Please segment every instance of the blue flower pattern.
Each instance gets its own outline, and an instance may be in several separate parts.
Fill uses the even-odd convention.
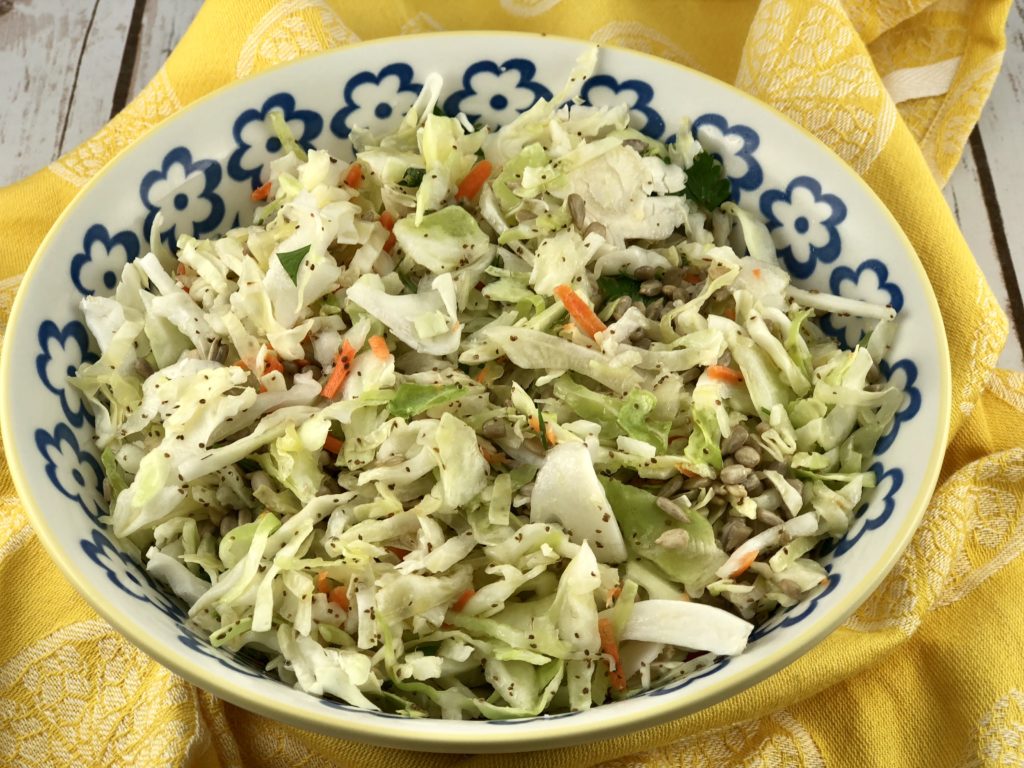
[[[51,433],[39,428],[34,433],[36,447],[43,459],[45,472],[56,489],[63,495],[79,504],[89,517],[95,521],[105,512],[102,489],[103,474],[98,461],[93,455],[82,449],[75,434],[67,424],[59,423]]]
[[[61,328],[49,320],[42,323],[38,332],[38,339],[41,351],[36,360],[36,371],[45,387],[59,397],[62,410],[72,426],[80,428],[85,421],[93,421],[78,390],[67,383],[67,379],[73,375],[80,364],[97,360],[97,356],[89,350],[88,334],[83,324],[75,320]]]
[[[264,163],[280,148],[265,123],[269,109],[280,108],[299,142],[309,148],[322,132],[324,118],[315,111],[298,109],[292,94],[279,93],[239,115],[232,128],[236,147],[222,168],[215,160],[195,158],[187,147],[176,147],[140,182],[140,198],[147,212],[142,231],[149,232],[158,211],[164,212],[160,237],[171,245],[182,232],[206,236],[225,222],[225,203],[218,189],[225,172],[231,180],[254,188],[262,179]],[[61,327],[49,320],[40,327],[36,371],[45,388],[59,398],[65,421],[51,431],[35,430],[35,442],[47,476],[60,493],[79,504],[97,526],[104,509],[99,461],[83,447],[89,442],[70,428],[84,426],[89,419],[77,393],[66,385],[67,376],[80,362],[93,359],[84,327],[76,321]],[[842,243],[839,227],[846,217],[846,205],[811,176],[797,176],[785,188],[762,191],[759,204],[787,268],[800,279],[839,259]],[[477,61],[465,70],[460,89],[443,102],[446,113],[465,112],[468,116],[501,126],[550,92],[535,79],[535,65],[524,58],[502,62]],[[133,560],[119,551],[98,526],[81,545],[83,551],[125,595],[150,604],[179,625],[179,642],[234,671],[253,677],[268,676],[243,658],[209,648],[207,639],[186,627],[184,609]],[[394,129],[421,89],[409,64],[397,62],[375,71],[359,72],[350,78],[343,89],[344,104],[330,119],[331,132],[344,140],[357,125],[381,132]],[[861,509],[849,534],[833,548],[829,582],[815,597],[779,614],[751,635],[755,643],[776,629],[797,624],[813,614],[843,578],[833,568],[867,531],[881,527],[892,516],[903,479],[901,470],[872,466],[879,479],[870,519]],[[142,240],[132,231],[114,232],[96,223],[85,232],[81,251],[71,257],[70,278],[82,295],[109,294],[124,264],[138,257]],[[733,185],[734,197],[743,192],[757,193],[765,176],[755,154],[761,140],[747,125],[730,124],[723,115],[705,114],[693,122],[693,134],[706,149],[719,157]],[[583,97],[592,104],[629,102],[632,126],[656,138],[664,133],[664,120],[654,108],[654,91],[646,82],[596,75],[584,86]],[[904,296],[881,262],[869,259],[855,268],[836,267],[828,279],[833,292],[845,293],[849,282],[860,298],[873,291],[887,293],[886,302],[900,309]],[[883,374],[906,394],[893,428],[877,446],[880,455],[893,443],[900,425],[914,418],[922,406],[917,367],[909,360],[881,364]],[[665,695],[719,672],[733,660],[724,658],[674,684],[641,695]],[[846,335],[852,324],[827,318],[833,333]],[[348,705],[323,699],[324,706],[349,709]]]
[[[82,295],[111,295],[125,264],[134,260],[139,254],[140,246],[138,237],[132,231],[123,231],[112,234],[101,224],[94,224],[87,230],[83,239],[82,251],[74,255],[71,262],[71,280]]]
[[[414,75],[412,68],[406,63],[392,63],[376,73],[368,71],[358,73],[349,80],[344,89],[345,106],[334,115],[330,123],[331,131],[340,138],[348,138],[354,127],[369,129],[377,135],[395,130],[423,87],[413,81]]]
[[[879,440],[875,450],[875,455],[881,455],[887,451],[894,441],[902,424],[907,422],[914,418],[920,410],[921,402],[921,393],[919,388],[915,386],[918,376],[917,366],[910,360],[904,359],[891,364],[884,360],[879,364],[880,371],[890,385],[904,393],[903,402],[894,417],[893,424],[889,431]]]
[[[837,295],[856,297],[883,306],[889,305],[898,312],[902,309],[904,300],[901,289],[894,283],[888,281],[889,275],[887,267],[880,260],[871,259],[863,261],[856,269],[843,266],[836,267],[830,275],[829,284],[831,292]],[[852,348],[858,344],[863,334],[873,323],[868,323],[862,319],[831,314],[823,317],[821,321],[821,328],[827,333]]]
[[[764,177],[762,167],[754,155],[760,144],[759,134],[748,126],[739,124],[730,126],[725,117],[719,114],[709,113],[700,116],[693,122],[691,130],[693,135],[705,150],[719,159],[732,186],[732,200],[737,201],[742,190],[752,191],[757,189],[762,185]]]
[[[213,233],[223,220],[225,209],[223,198],[216,191],[222,179],[222,169],[216,161],[207,159],[194,160],[189,149],[185,147],[175,147],[165,156],[159,169],[150,171],[143,177],[140,188],[140,197],[148,212],[143,227],[144,232],[150,232],[158,213],[162,214],[160,238],[173,247],[179,234],[205,235]]]
[[[791,181],[785,190],[769,189],[760,196],[760,208],[774,239],[779,254],[792,274],[799,278],[807,278],[814,272],[818,262],[830,263],[838,259],[841,252],[841,237],[838,227],[846,217],[847,210],[842,200],[833,194],[825,193],[817,180],[808,176],[799,176]]]
[[[516,58],[500,63],[486,60],[478,61],[467,68],[462,79],[463,88],[449,96],[444,103],[444,112],[453,116],[462,111],[473,122],[481,122],[493,126],[505,125],[541,98],[551,99],[550,91],[534,79],[536,69],[533,63],[524,59]]]
[[[838,558],[848,552],[867,531],[879,528],[890,518],[895,508],[895,498],[903,484],[904,476],[902,471],[897,468],[886,469],[876,461],[870,468],[877,478],[877,484],[874,490],[874,500],[881,498],[880,508],[869,518],[865,514],[868,505],[861,505],[848,532],[835,548],[834,557]]]
[[[609,75],[600,74],[590,77],[580,92],[581,97],[585,102],[594,106],[613,106],[625,103],[630,107],[630,126],[650,137],[660,139],[666,130],[663,118],[651,105],[654,97],[653,89],[648,83],[635,79],[628,79],[620,81]]]
[[[237,147],[228,160],[226,169],[229,177],[238,181],[249,180],[253,190],[266,180],[270,161],[281,155],[281,143],[270,127],[268,116],[271,111],[276,109],[281,111],[286,124],[299,144],[308,150],[322,131],[323,120],[317,111],[297,109],[294,97],[288,93],[278,93],[268,98],[261,107],[244,111],[235,121],[232,132]]]

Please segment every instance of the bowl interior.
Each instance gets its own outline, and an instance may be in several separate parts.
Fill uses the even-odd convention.
[[[84,294],[110,294],[123,264],[147,252],[149,230],[161,213],[159,236],[170,245],[181,232],[207,236],[252,220],[250,192],[266,178],[265,164],[281,150],[266,122],[268,110],[279,108],[300,143],[351,158],[348,136],[356,125],[380,132],[395,128],[431,71],[444,76],[443,109],[494,125],[504,124],[539,98],[559,91],[584,43],[525,35],[472,33],[433,35],[373,42],[302,60],[218,91],[170,119],[128,149],[90,182],[48,235],[26,276],[7,331],[2,374],[4,440],[15,481],[47,550],[93,606],[132,641],[177,673],[242,706],[303,727],[388,745],[440,750],[487,751],[533,748],[599,738],[685,713],[722,699],[779,669],[835,628],[878,584],[910,537],[934,485],[947,429],[949,366],[941,320],[924,272],[897,224],[860,179],[820,143],[762,104],[712,79],[668,62],[624,50],[605,49],[581,96],[590,104],[628,102],[634,127],[661,140],[687,129],[722,160],[738,203],[765,216],[781,256],[799,285],[890,304],[900,312],[900,331],[882,370],[905,396],[892,431],[880,443],[873,466],[879,480],[846,536],[825,557],[829,580],[816,595],[757,629],[745,654],[722,660],[674,684],[583,713],[505,722],[419,721],[368,712],[292,690],[245,657],[213,648],[186,624],[184,607],[114,544],[103,526],[102,472],[93,442],[93,420],[67,379],[76,366],[94,356],[77,304]],[[857,343],[863,329],[849,318],[832,316],[823,325],[849,346]]]

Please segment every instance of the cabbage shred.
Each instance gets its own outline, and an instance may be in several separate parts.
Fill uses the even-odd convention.
[[[667,146],[629,129],[629,107],[568,106],[595,65],[593,52],[581,60],[566,90],[495,132],[435,111],[440,82],[432,78],[394,135],[352,134],[360,173],[322,150],[291,151],[269,164],[270,196],[249,225],[206,240],[180,236],[175,255],[151,253],[126,266],[113,296],[87,296],[81,308],[102,355],[73,379],[90,404],[107,479],[110,527],[120,543],[189,606],[189,619],[219,647],[258,655],[281,679],[306,691],[370,709],[444,718],[515,718],[589,708],[683,676],[719,655],[740,653],[756,623],[817,591],[828,575],[815,557],[820,544],[843,535],[874,476],[866,467],[902,400],[876,369],[895,328],[892,310],[817,293],[807,307],[776,258],[771,238],[758,216],[731,203],[721,169],[681,124],[675,143]],[[850,351],[822,334],[816,319],[830,309],[878,320],[868,340]],[[589,337],[555,294],[568,285],[605,327]],[[481,190],[457,197],[461,183],[483,156],[493,168]]]

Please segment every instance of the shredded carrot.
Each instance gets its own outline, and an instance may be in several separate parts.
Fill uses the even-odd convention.
[[[478,383],[483,384],[485,383],[487,372],[486,366],[483,366],[474,378]]]
[[[614,627],[608,618],[599,618],[598,623],[602,651],[610,656],[614,664],[614,668],[609,663],[609,679],[613,688],[618,691],[624,691],[626,687],[626,680],[621,667],[619,648],[615,635]]]
[[[606,608],[611,608],[614,603],[614,601],[618,598],[622,591],[622,587],[620,583],[610,590],[606,599],[605,604]]]
[[[744,381],[741,373],[729,367],[721,365],[712,365],[707,368],[708,376],[713,380],[728,383],[738,383]]]
[[[456,200],[476,198],[492,171],[492,164],[486,160],[481,160],[476,163],[459,184],[455,196]]]
[[[234,366],[240,367],[244,370],[249,370],[248,364],[243,360],[240,359],[231,364]]]
[[[676,465],[676,469],[683,475],[690,478],[695,478],[700,476],[691,470],[681,463]]]
[[[554,289],[554,294],[564,306],[573,320],[585,334],[592,338],[599,332],[605,330],[606,326],[576,292],[568,284],[561,284]]]
[[[253,190],[250,197],[252,201],[262,201],[268,198],[271,188],[271,182],[269,181],[259,187]]]
[[[553,446],[557,444],[557,440],[551,424],[545,422],[545,436],[549,445]],[[540,432],[540,426],[538,416],[533,416],[528,419],[529,425],[533,431],[539,434]]]
[[[343,442],[332,435],[328,434],[324,442],[323,449],[337,456],[343,449]]]
[[[315,587],[317,592],[322,593],[329,593],[331,588],[329,584],[328,575],[326,571],[320,571],[316,577]]]
[[[508,463],[507,457],[503,454],[499,452],[493,452],[481,445],[479,447],[481,453],[490,466],[502,466]]]
[[[410,550],[398,547],[392,546],[386,546],[385,548],[394,555],[399,561],[403,560],[410,552]]]
[[[359,189],[362,183],[363,177],[362,167],[356,162],[351,165],[345,177],[345,184],[354,189]]]
[[[730,307],[723,311],[723,316],[731,320],[735,320],[736,315],[734,308]]]
[[[691,272],[684,274],[683,278],[688,284],[695,285],[702,282],[703,278],[700,274]]]
[[[345,611],[349,611],[350,605],[346,587],[341,586],[336,586],[329,591],[329,602],[333,603]]]
[[[747,553],[742,559],[737,567],[729,574],[730,578],[735,578],[746,572],[756,559],[759,553],[759,551],[755,549]]]
[[[265,372],[277,371],[283,374],[284,373],[284,369],[283,365],[276,355],[266,355],[264,363],[264,368]]]
[[[375,335],[369,338],[369,344],[371,349],[376,357],[382,360],[387,360],[391,354],[386,341],[382,336]]]
[[[186,268],[183,263],[179,262],[176,268],[176,273],[178,276],[182,276],[186,275]]]
[[[390,233],[384,244],[383,248],[386,252],[390,252],[396,243],[396,238],[392,232],[395,224],[395,218],[390,212],[385,210],[380,215],[379,223]]]
[[[763,271],[759,268],[754,268],[752,271],[753,276],[758,279],[761,278],[762,272]]]
[[[463,592],[450,609],[457,612],[462,610],[469,601],[475,594],[475,590],[471,588]]]
[[[295,365],[299,368],[307,367],[313,364],[311,360],[304,358],[300,358],[293,361]]]
[[[351,368],[356,352],[347,338],[343,343],[342,350],[335,356],[335,365],[327,381],[323,386],[321,394],[327,399],[333,399],[341,388]]]

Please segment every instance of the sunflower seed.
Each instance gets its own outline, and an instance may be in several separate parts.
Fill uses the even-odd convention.
[[[649,279],[642,283],[639,289],[641,295],[652,297],[657,295],[661,292],[662,286],[662,282],[656,279]]]
[[[784,519],[774,512],[759,505],[756,512],[756,516],[757,520],[770,527],[781,525],[784,523]]]
[[[693,477],[695,478],[690,478],[684,481],[683,488],[688,491],[693,490],[699,490],[707,488],[711,486],[713,482],[709,479],[704,477]]]
[[[647,143],[638,139],[628,139],[622,142],[624,146],[634,150],[639,154],[642,154],[648,147]]]
[[[136,372],[141,378],[146,379],[154,373],[152,366],[143,358],[139,358],[136,362],[134,367]]]
[[[657,505],[661,510],[674,519],[680,522],[689,523],[689,517],[679,505],[665,497],[658,497],[656,500]]]
[[[740,520],[732,519],[723,526],[721,533],[721,538],[722,546],[725,551],[730,552],[738,547],[750,537],[752,530],[747,524]]]
[[[665,304],[664,299],[660,299],[648,304],[646,308],[646,314],[649,319],[655,320],[659,320],[664,309]]]
[[[755,474],[751,473],[742,483],[747,492],[748,496],[758,496],[763,490],[763,485],[761,481]]]
[[[755,448],[748,445],[743,445],[734,451],[734,459],[740,464],[749,468],[754,468],[760,463],[761,457],[760,452]]]
[[[238,518],[233,514],[226,514],[221,520],[219,527],[219,532],[222,537],[235,528],[238,524]]]
[[[749,436],[747,430],[741,425],[736,425],[731,431],[726,439],[722,444],[721,451],[724,455],[728,455],[732,454],[744,445]]]
[[[574,225],[578,230],[583,231],[585,224],[585,202],[579,194],[575,193],[571,193],[567,198],[567,202],[570,214]]]
[[[667,270],[666,270],[662,277],[662,282],[678,287],[683,285],[684,281],[685,271],[681,268],[677,267],[673,267]]]
[[[728,495],[734,498],[739,499],[745,498],[747,495],[746,489],[743,485],[735,484],[724,484],[724,489]]]
[[[584,239],[591,234],[596,234],[605,239],[607,239],[608,233],[604,225],[596,221],[592,221],[586,228],[582,234]]]
[[[788,597],[792,599],[796,599],[800,597],[802,591],[798,583],[790,579],[780,579],[778,582],[779,589]]]
[[[612,314],[612,318],[615,320],[621,319],[629,308],[632,306],[632,299],[628,296],[623,296],[618,299]]]
[[[719,480],[728,486],[742,484],[751,473],[751,469],[741,464],[733,464],[723,468],[719,474]]]
[[[655,541],[656,544],[666,549],[685,549],[689,543],[689,535],[685,529],[678,528],[669,529],[662,533]]]
[[[492,419],[483,425],[480,431],[483,436],[492,439],[497,439],[505,436],[506,432],[506,428],[504,422],[498,419]]]
[[[642,281],[647,281],[653,279],[656,274],[656,269],[651,266],[643,266],[636,269],[633,274],[634,279]]]
[[[246,509],[242,509],[237,513],[238,521],[238,525],[246,525],[252,522],[253,520],[252,514],[250,510]]]
[[[678,298],[682,291],[678,286],[663,284],[661,291],[662,295],[671,300]]]
[[[682,488],[684,481],[682,475],[676,475],[663,486],[658,495],[665,498],[673,496]]]

